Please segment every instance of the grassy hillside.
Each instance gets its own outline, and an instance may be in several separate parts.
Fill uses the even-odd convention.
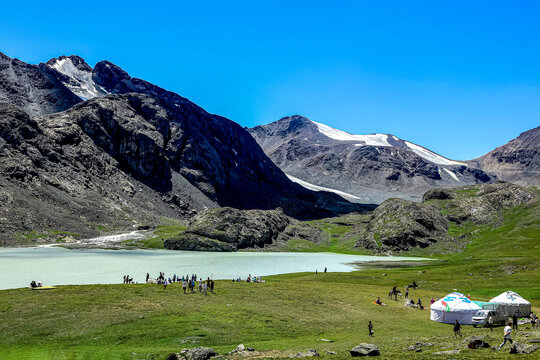
[[[451,326],[430,321],[429,312],[405,308],[402,302],[387,300],[388,290],[397,285],[403,292],[405,286],[415,280],[421,287],[411,292],[411,297],[428,303],[431,297],[442,296],[453,291],[471,294],[474,299],[487,300],[506,290],[515,290],[533,303],[533,311],[540,313],[540,208],[537,200],[503,212],[496,222],[482,226],[465,223],[451,226],[448,231],[456,238],[465,233],[470,234],[462,239],[468,243],[460,253],[432,256],[436,260],[422,266],[398,269],[370,268],[352,273],[294,274],[269,277],[266,284],[253,284],[218,281],[214,295],[184,294],[177,283],[166,290],[156,285],[112,285],[64,286],[48,291],[34,291],[22,289],[0,291],[0,359],[163,359],[169,353],[196,346],[210,346],[223,355],[242,343],[260,350],[272,350],[271,357],[283,357],[312,348],[318,350],[322,357],[350,358],[348,351],[360,342],[369,342],[378,345],[382,354],[381,359],[420,359],[447,358],[432,353],[443,350],[462,349],[461,353],[451,357],[457,359],[511,359],[507,348],[503,351],[467,349],[463,339],[453,339]],[[341,240],[355,228],[342,219],[326,219],[311,223],[326,232],[329,241],[310,251],[330,250],[348,253],[353,245]],[[489,343],[496,346],[501,342],[502,328],[493,331],[465,326],[463,335],[490,335]],[[522,342],[540,338],[540,333],[522,325],[513,339]],[[417,342],[434,343],[418,353],[406,349]],[[375,338],[367,337],[367,323],[371,320],[375,327]],[[380,307],[372,303],[378,295],[390,306]],[[402,254],[426,255],[426,249]],[[539,352],[522,358],[539,358]],[[337,355],[327,355],[326,350],[337,351]],[[330,339],[336,342],[325,342],[320,339]]]

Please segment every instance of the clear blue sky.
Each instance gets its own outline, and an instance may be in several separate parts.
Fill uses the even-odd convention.
[[[481,155],[540,124],[540,1],[346,1],[340,2],[318,1],[110,1],[42,1],[4,2],[0,11],[0,51],[27,62],[38,63],[60,55],[79,54],[92,66],[100,60],[107,59],[119,65],[133,76],[142,78],[185,96],[211,112],[225,116],[245,126],[269,123],[289,114],[299,114],[351,133],[387,132],[414,142],[454,159],[470,159]]]

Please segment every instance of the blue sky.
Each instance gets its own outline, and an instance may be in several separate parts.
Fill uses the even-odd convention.
[[[29,63],[39,63],[60,55],[79,54],[92,66],[103,59],[114,62],[136,77],[142,78],[185,96],[211,112],[225,116],[245,126],[269,123],[287,115],[298,114],[352,133],[389,133],[417,143],[448,157],[461,160],[478,157],[540,123],[540,1],[336,1],[216,1],[190,2],[178,1],[11,2],[3,4],[0,14],[0,51]]]

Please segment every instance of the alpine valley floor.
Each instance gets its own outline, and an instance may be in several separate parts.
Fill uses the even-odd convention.
[[[419,266],[396,269],[370,269],[349,273],[331,273],[325,274],[303,273],[268,277],[266,284],[216,282],[216,293],[207,295],[193,294],[184,295],[178,283],[164,289],[156,285],[105,285],[63,286],[47,291],[20,289],[0,291],[0,359],[165,359],[168,354],[197,346],[209,346],[226,358],[234,358],[227,354],[242,343],[263,352],[260,357],[284,357],[315,348],[323,358],[350,358],[349,350],[359,343],[373,343],[379,347],[382,359],[487,359],[512,359],[507,346],[500,351],[489,349],[469,350],[465,338],[473,335],[488,336],[485,340],[491,345],[499,345],[502,339],[502,327],[492,332],[486,329],[463,326],[463,338],[453,338],[452,326],[429,321],[429,312],[405,308],[402,301],[390,301],[386,296],[393,285],[402,290],[415,279],[420,288],[411,292],[410,297],[428,304],[431,297],[442,296],[456,290],[479,300],[487,300],[506,290],[514,290],[531,302],[535,313],[540,311],[540,237],[538,201],[506,212],[503,223],[478,229],[465,249],[455,254],[434,256],[440,260]],[[513,340],[524,344],[540,337],[540,332],[524,324],[513,336]],[[420,352],[406,350],[418,342],[434,344],[422,347]],[[433,353],[458,348],[460,353],[453,355],[437,355]],[[373,321],[375,337],[368,338],[367,321]],[[383,307],[371,303],[379,296],[389,306]],[[521,358],[540,358],[540,350]],[[326,351],[335,351],[338,355],[328,355]],[[325,342],[320,339],[329,339],[335,342]]]

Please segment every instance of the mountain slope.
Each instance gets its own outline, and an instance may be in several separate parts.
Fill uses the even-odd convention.
[[[470,165],[495,174],[502,180],[509,181],[522,185],[533,185],[540,186],[540,126],[523,133],[508,143],[495,149],[482,157],[468,161]]]
[[[27,64],[17,59],[12,59],[0,52],[0,99],[7,99],[13,104],[19,107],[32,116],[52,113],[65,110],[71,107],[82,100],[74,94],[58,80],[56,73],[44,64],[34,65]]]
[[[469,167],[464,163],[448,159],[420,146],[388,134],[353,135],[310,120],[304,117],[297,115],[283,118],[273,123],[248,129],[269,157],[287,174],[314,185],[338,190],[359,198],[359,202],[379,203],[390,197],[400,197],[413,200],[420,200],[423,193],[432,187],[445,186],[458,186],[488,182],[494,180],[491,176],[480,170]]]
[[[132,78],[124,71],[109,62],[99,62],[93,70],[80,57],[70,56],[51,60],[47,64],[29,65],[11,59],[6,72],[17,72],[19,77],[2,77],[2,89],[8,89],[0,94],[0,193],[3,198],[0,237],[3,242],[14,242],[14,232],[42,231],[70,231],[82,236],[92,235],[104,229],[125,228],[134,224],[153,223],[162,218],[187,218],[207,208],[226,206],[244,209],[273,209],[280,206],[289,215],[300,218],[319,217],[371,208],[351,203],[334,194],[307,190],[291,181],[264,153],[248,132],[231,120],[208,113],[188,100],[142,80]],[[29,78],[47,81],[43,91]]]

